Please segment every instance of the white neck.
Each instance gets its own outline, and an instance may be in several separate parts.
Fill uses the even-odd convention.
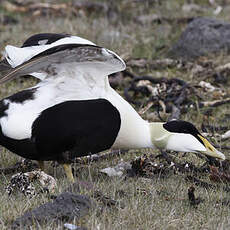
[[[121,118],[121,127],[115,142],[112,148],[136,149],[139,148],[153,148],[153,145],[151,141],[150,127],[148,122],[142,119],[140,116],[129,103],[122,98],[118,93],[111,88],[110,88],[108,93],[108,97],[107,99],[119,110]]]
[[[166,149],[169,137],[171,136],[171,133],[164,129],[163,126],[164,123],[162,122],[152,122],[154,123],[149,123],[150,130],[151,140],[154,146],[155,147],[161,149]]]

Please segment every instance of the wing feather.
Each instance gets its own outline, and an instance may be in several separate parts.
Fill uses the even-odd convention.
[[[72,63],[74,66],[77,65],[80,67],[84,65],[83,69],[87,70],[87,67],[91,67],[96,71],[100,71],[101,75],[106,76],[112,73],[124,70],[126,66],[123,60],[117,55],[115,53],[104,48],[92,45],[78,44],[62,44],[64,45],[59,45],[46,50],[40,53],[29,60],[13,69],[7,74],[0,79],[0,83],[4,83],[17,77],[21,76],[35,72],[44,72],[52,76],[56,74],[55,71],[62,65],[68,63]]]

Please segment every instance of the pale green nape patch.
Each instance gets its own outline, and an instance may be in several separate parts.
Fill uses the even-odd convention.
[[[172,134],[165,129],[164,130],[163,124],[165,123],[161,122],[154,122],[149,124],[150,128],[150,130],[151,140],[154,146],[155,147],[159,149],[166,149],[166,148],[168,141],[169,138]]]

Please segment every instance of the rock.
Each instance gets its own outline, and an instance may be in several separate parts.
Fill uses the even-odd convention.
[[[200,81],[198,85],[206,91],[213,92],[216,88],[208,82],[202,81]]]
[[[131,169],[131,164],[128,162],[123,162],[123,161],[121,162],[114,167],[108,167],[101,170],[99,171],[109,176],[110,177],[118,176],[122,176],[126,171]]]
[[[16,219],[13,223],[11,229],[21,229],[26,229],[27,226],[29,230],[31,228],[28,226],[34,225],[35,222],[40,225],[44,223],[61,220],[70,221],[77,217],[78,218],[86,215],[93,206],[93,204],[89,197],[83,195],[79,195],[67,192],[65,192],[58,195],[53,202],[49,202],[42,205],[41,206],[30,211],[25,212],[22,216]]]
[[[40,192],[36,192],[34,185],[34,182],[38,181],[42,187],[43,189],[41,190],[46,191],[48,191],[53,194],[57,186],[56,180],[51,176],[47,174],[40,170],[32,170],[34,171],[24,173],[20,172],[12,176],[11,179],[6,188],[6,192],[10,195],[12,192],[16,191],[20,191],[25,195],[31,197],[31,198],[39,193]]]
[[[220,14],[223,9],[221,6],[217,6],[217,7],[213,12],[214,15],[216,15]]]
[[[171,49],[169,52],[169,56],[176,59],[192,60],[202,56],[210,54],[219,53],[225,51],[229,52],[230,48],[230,24],[223,21],[209,18],[204,18],[200,17],[195,19],[191,22],[189,24],[185,30],[182,34],[177,42]]]
[[[67,223],[65,223],[64,226],[66,229],[73,230],[88,230],[84,227],[82,227]]]
[[[221,136],[222,139],[226,139],[230,137],[230,130],[229,130],[222,135]]]

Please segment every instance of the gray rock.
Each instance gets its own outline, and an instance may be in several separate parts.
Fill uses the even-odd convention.
[[[210,54],[219,53],[224,51],[229,52],[230,48],[230,24],[223,21],[209,18],[204,18],[200,17],[195,19],[191,22],[189,24],[177,42],[172,48],[169,52],[169,56],[173,58],[187,60],[191,60],[196,58],[202,56]]]
[[[122,176],[126,171],[131,169],[132,167],[130,163],[128,162],[122,162],[124,161],[121,162],[114,167],[108,167],[101,170],[99,171],[109,176],[110,177],[118,176]]]
[[[30,229],[29,226],[36,224],[41,224],[49,222],[58,221],[62,220],[63,221],[70,221],[77,217],[79,218],[89,213],[89,209],[93,207],[93,204],[89,197],[82,195],[78,195],[68,192],[64,192],[59,195],[53,202],[49,202],[42,205],[41,206],[30,211],[25,212],[22,216],[16,219],[12,225],[11,229]]]

